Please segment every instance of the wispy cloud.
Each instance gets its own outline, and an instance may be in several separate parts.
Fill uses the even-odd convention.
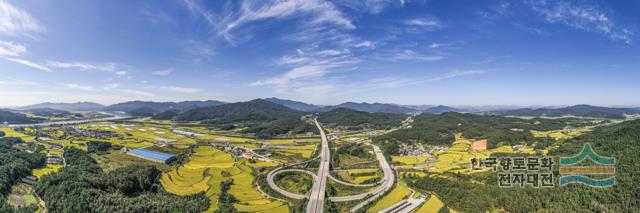
[[[13,42],[1,41],[0,39],[0,57],[13,57],[20,56],[27,52],[27,50],[25,46]]]
[[[21,9],[14,6],[5,0],[0,0],[0,33],[13,36],[18,35],[30,35],[30,33],[37,33],[44,32],[45,28],[39,24],[37,20],[33,18],[30,14]]]
[[[91,86],[83,85],[72,83],[66,83],[68,84],[63,84],[63,86],[70,89],[74,89],[88,91],[98,91],[98,89]]]
[[[354,29],[355,27],[350,19],[343,15],[332,2],[317,0],[305,0],[273,1],[269,2],[263,1],[242,1],[239,10],[234,11],[235,8],[228,8],[224,14],[219,14],[215,15],[209,10],[201,6],[196,2],[192,0],[185,0],[185,3],[190,10],[204,18],[216,30],[218,35],[222,37],[232,44],[237,41],[233,34],[233,31],[251,22],[268,19],[278,19],[291,18],[302,13],[308,17],[304,22],[310,26],[315,26],[323,24],[330,24],[342,27],[348,29]],[[215,17],[225,17],[220,19]]]
[[[154,75],[163,76],[170,75],[173,71],[173,69],[171,68],[167,69],[160,70],[154,71],[149,73],[152,75]]]
[[[621,41],[630,44],[632,41],[635,33],[632,29],[620,26],[616,23],[612,15],[595,5],[580,5],[567,1],[528,1],[533,10],[546,21],[552,23],[561,23],[574,28],[599,33],[604,35],[615,41]]]
[[[9,77],[0,77],[0,85],[36,85],[36,83],[31,81],[22,80]]]
[[[439,27],[441,26],[441,22],[437,19],[431,18],[416,18],[418,19],[413,19],[405,20],[404,24],[408,25],[424,27]]]
[[[436,61],[443,60],[445,57],[443,55],[437,54],[419,54],[412,50],[402,50],[402,51],[395,53],[392,57],[393,60],[409,60],[430,61]]]
[[[135,95],[149,97],[156,96],[152,93],[140,90],[131,89],[123,88],[124,89],[119,89],[117,90],[123,93],[131,95]]]
[[[54,71],[45,66],[41,65],[37,63],[22,59],[14,58],[6,58],[6,60],[16,63],[24,65],[30,67],[47,72],[52,72]]]
[[[66,62],[52,61],[48,61],[47,64],[48,67],[57,68],[73,69],[77,69],[83,71],[95,71],[112,73],[119,76],[123,76],[127,75],[128,71],[123,68],[122,65],[118,65],[114,63],[98,64],[87,63],[75,62]]]
[[[277,91],[282,91],[288,88],[290,83],[295,80],[298,81],[311,79],[325,76],[333,69],[357,63],[359,60],[349,55],[350,51],[346,50],[325,49],[323,50],[319,50],[306,52],[301,50],[297,50],[297,54],[283,57],[278,61],[276,63],[280,65],[284,65],[292,67],[290,70],[278,76],[264,79],[255,82],[249,85],[256,86],[273,86]]]
[[[173,92],[184,93],[197,93],[202,91],[203,90],[198,88],[180,87],[174,86],[171,86],[167,87],[162,87],[162,89],[168,90]]]

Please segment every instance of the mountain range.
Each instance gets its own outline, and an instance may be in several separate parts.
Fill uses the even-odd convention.
[[[44,109],[48,108],[51,109],[69,111],[97,111],[102,109],[106,107],[103,105],[91,102],[87,102],[65,103],[58,103],[47,102],[43,103],[37,104],[15,108],[21,110]]]

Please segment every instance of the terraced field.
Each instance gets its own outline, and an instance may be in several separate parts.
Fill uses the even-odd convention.
[[[409,165],[424,163],[426,161],[431,157],[428,156],[392,156],[392,161],[395,162],[402,164]]]
[[[402,200],[408,196],[411,195],[412,191],[407,187],[403,184],[399,184],[388,194],[381,199],[373,206],[366,211],[368,213],[374,213],[389,207],[398,202]]]
[[[440,212],[440,209],[445,208],[447,208],[443,202],[436,195],[432,193],[429,197],[429,199],[415,212],[418,213],[436,213]]]
[[[18,137],[22,139],[24,141],[34,141],[35,139],[35,137],[33,136],[29,136],[16,131],[11,128],[0,128],[0,132],[1,131],[5,132],[5,137]]]
[[[169,192],[181,195],[187,195],[201,192],[205,192],[210,199],[211,205],[207,212],[214,212],[218,206],[218,196],[220,192],[220,183],[229,179],[233,179],[233,184],[228,192],[238,200],[234,205],[239,211],[246,212],[289,212],[288,205],[279,201],[273,201],[265,198],[253,186],[254,177],[252,173],[254,168],[260,166],[276,166],[272,163],[259,163],[253,164],[243,160],[235,162],[231,155],[208,146],[201,146],[196,148],[187,163],[163,174],[162,179],[162,186]]]

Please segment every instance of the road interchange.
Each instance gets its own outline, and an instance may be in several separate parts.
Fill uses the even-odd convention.
[[[320,164],[315,175],[312,175],[314,182],[309,196],[289,192],[277,186],[274,180],[276,175],[285,172],[304,172],[310,174],[314,174],[310,171],[299,169],[284,169],[282,167],[272,170],[267,176],[267,182],[272,189],[286,197],[298,200],[308,198],[306,213],[320,213],[324,212],[325,193],[328,178],[332,179],[339,184],[347,182],[341,181],[335,181],[335,178],[330,176],[330,153],[329,142],[323,128],[316,120],[313,120],[320,132],[322,143],[319,156],[320,160]],[[349,212],[355,212],[366,205],[374,201],[385,192],[393,187],[395,178],[394,172],[384,156],[380,148],[372,144],[368,144],[374,148],[374,153],[379,163],[380,168],[383,170],[383,177],[379,186],[372,190],[361,194],[342,196],[336,196],[328,198],[333,202],[345,202],[359,200],[367,198],[367,199],[353,207]],[[372,186],[376,184],[351,184],[347,183],[346,185],[355,186]]]

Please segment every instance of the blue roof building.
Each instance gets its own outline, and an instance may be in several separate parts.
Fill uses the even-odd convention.
[[[127,153],[127,154],[147,160],[148,160],[161,163],[168,163],[175,159],[175,155],[158,152],[153,151],[140,148],[138,149],[134,149],[128,152]]]

